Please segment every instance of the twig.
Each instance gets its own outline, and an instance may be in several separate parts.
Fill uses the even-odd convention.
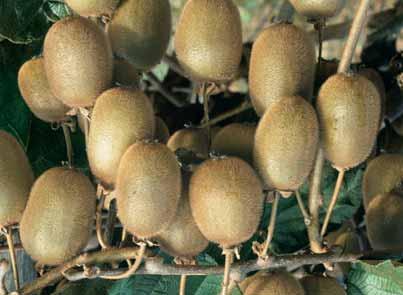
[[[298,204],[300,210],[304,218],[304,221],[306,225],[309,225],[311,222],[311,217],[308,212],[306,208],[305,207],[304,203],[300,194],[298,190],[296,190],[295,194]]]
[[[147,72],[149,73],[144,73],[144,74],[153,86],[155,89],[157,91],[162,95],[171,103],[175,106],[180,108],[181,107],[182,107],[186,104],[175,97],[167,90],[166,90],[158,79],[152,72]]]
[[[181,275],[180,280],[179,295],[185,295],[186,293],[186,286],[187,276],[185,275]]]
[[[17,290],[20,288],[19,281],[18,265],[17,264],[16,254],[14,246],[13,236],[13,231],[11,226],[7,227],[6,229],[6,227],[2,228],[2,232],[5,236],[6,238],[9,251],[9,255],[11,263],[11,267],[12,267],[15,290]]]
[[[187,76],[184,70],[183,70],[173,56],[165,55],[162,60],[165,63],[175,72],[181,76],[183,77],[187,77]]]
[[[70,128],[67,124],[63,123],[61,125],[64,135],[66,146],[67,158],[68,162],[68,166],[71,168],[73,165],[73,150],[70,133]]]

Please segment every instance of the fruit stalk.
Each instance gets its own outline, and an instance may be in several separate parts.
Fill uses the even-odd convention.
[[[308,225],[310,224],[311,220],[311,218],[304,204],[301,196],[298,190],[295,193],[298,204],[300,210],[302,215],[303,215],[305,224]]]
[[[106,242],[102,231],[102,210],[104,206],[106,196],[105,195],[103,189],[100,185],[98,185],[97,192],[98,204],[96,214],[96,232],[98,241],[102,248],[103,249],[105,249],[110,248],[109,244]]]
[[[273,202],[270,218],[268,229],[267,238],[265,242],[264,241],[264,246],[262,251],[259,255],[263,258],[266,259],[268,255],[267,254],[269,247],[273,238],[274,234],[275,227],[277,214],[279,201],[281,197],[280,193],[279,192],[275,192],[275,198]]]
[[[185,275],[181,275],[180,280],[180,284],[179,295],[185,295],[186,293],[186,282],[187,276]]]
[[[70,128],[66,123],[62,123],[61,125],[64,135],[66,146],[67,157],[68,163],[68,167],[71,168],[73,167],[73,149],[71,139],[70,131],[69,127]]]
[[[9,255],[10,257],[13,274],[15,289],[19,290],[20,287],[19,282],[19,278],[17,262],[16,258],[16,254],[14,246],[12,227],[10,226],[11,227],[3,228],[3,230],[2,230],[6,238],[9,250]]]
[[[222,290],[221,295],[226,295],[228,294],[228,290],[230,283],[230,274],[231,266],[233,262],[234,258],[234,249],[225,249],[224,248],[223,253],[225,256],[225,260],[224,275],[222,285]]]

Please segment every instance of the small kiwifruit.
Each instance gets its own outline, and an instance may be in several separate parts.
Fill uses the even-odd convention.
[[[228,248],[239,244],[248,240],[253,235],[257,228],[260,220],[263,208],[263,190],[261,182],[252,167],[244,161],[235,157],[223,157],[225,158],[212,159],[205,161],[197,168],[190,181],[189,196],[192,213],[199,228],[202,233],[208,240],[219,244],[224,248]]]
[[[230,80],[235,77],[240,64],[242,53],[242,29],[240,15],[238,9],[232,0],[191,0],[186,3],[179,20],[175,36],[175,47],[177,58],[184,69],[193,80],[200,81],[218,82]]]
[[[58,167],[49,170],[42,174],[36,181],[29,196],[29,199],[21,221],[20,230],[21,240],[24,248],[31,257],[42,265],[56,265],[62,263],[78,254],[85,247],[89,240],[95,212],[96,196],[94,188],[87,176],[73,169]]]
[[[140,87],[139,86],[140,80],[140,76],[139,71],[136,70],[133,65],[130,64],[127,60],[119,58],[115,58],[114,61],[114,82],[119,85],[124,86],[128,86],[136,88]]]
[[[207,133],[203,129],[191,128],[187,128],[176,131],[170,138],[167,143],[168,148],[174,152],[180,148],[189,150],[193,152],[197,155],[204,157],[208,156],[209,149],[209,145]]]
[[[249,124],[232,123],[222,128],[215,136],[212,142],[211,149],[221,155],[236,156],[246,161],[251,164],[253,163],[253,151],[256,126]]]
[[[118,5],[120,0],[66,0],[66,4],[73,10],[80,15],[85,17],[92,16],[96,17],[99,16],[110,16]]]
[[[303,288],[299,281],[290,274],[286,272],[282,271],[277,272],[269,273],[262,274],[258,276],[248,285],[244,294],[247,295],[264,295],[268,294],[285,295],[304,295],[305,293]]]
[[[367,209],[370,203],[376,195],[388,193],[400,188],[403,181],[403,155],[399,154],[384,154],[370,161],[366,168],[363,178],[362,187],[364,207]]]
[[[154,135],[155,125],[155,119],[152,105],[149,100],[143,92],[130,88],[117,87],[108,90],[101,94],[97,100],[92,115],[87,150],[90,167],[93,174],[100,179],[103,184],[108,187],[112,187],[115,182],[117,171],[121,157],[130,145],[139,140],[148,139],[152,139]]]
[[[321,129],[321,138],[326,158],[338,169],[348,169],[358,165],[367,159],[373,149],[379,128],[379,121],[381,109],[381,99],[378,91],[373,83],[363,76],[354,74],[341,74],[332,75],[321,87],[317,100],[317,108]]]
[[[161,118],[156,116],[155,119],[156,123],[155,124],[155,133],[154,138],[158,140],[159,142],[163,143],[167,143],[170,137],[170,133],[168,128],[166,124]]]
[[[294,25],[285,23],[271,25],[261,33],[253,45],[249,71],[249,75],[250,93],[253,105],[258,115],[261,116],[270,105],[279,100],[284,96],[300,95],[309,101],[312,97],[314,84],[316,59],[314,42],[309,34]]]
[[[21,146],[13,136],[4,131],[0,130],[0,204],[0,226],[6,226],[19,223],[26,205],[31,187],[34,181],[34,175],[27,157]]]
[[[159,63],[167,48],[170,39],[171,29],[171,17],[170,4],[168,0],[124,0],[115,12],[111,21],[107,26],[107,31],[115,54],[128,60],[136,69],[143,70],[147,70]]]
[[[190,175],[183,173],[182,182],[182,193],[175,219],[169,226],[169,227],[156,237],[157,240],[162,250],[172,256],[176,257],[191,258],[197,255],[204,250],[205,250],[209,242],[202,234],[196,224],[192,214],[189,202],[189,183]]]
[[[71,107],[82,107],[91,106],[100,93],[110,87],[112,81],[113,71],[113,60],[111,47],[105,34],[97,25],[90,20],[82,17],[68,17],[53,24],[46,36],[44,43],[44,62],[46,73],[51,91],[59,99],[65,104]]]
[[[345,295],[347,294],[343,287],[338,283],[336,279],[333,278],[314,275],[308,276],[303,277],[300,281],[302,285],[305,290],[306,295]]]
[[[116,184],[116,193],[118,213],[119,219],[127,230],[132,234],[140,238],[150,238],[159,234],[163,231],[171,224],[175,217],[177,210],[181,193],[181,173],[179,165],[174,154],[164,144],[139,142],[130,146],[123,156],[119,166]]]
[[[319,140],[319,131],[318,120],[315,111],[309,102],[298,96],[292,96],[288,97],[284,97],[268,109],[260,121],[256,131],[254,150],[254,162],[261,176],[270,189],[274,189],[283,192],[291,192],[297,190],[304,182],[309,175],[313,167]]]
[[[302,15],[310,19],[316,19],[333,17],[339,13],[345,5],[346,1],[344,0],[289,0],[297,12]]]
[[[403,228],[401,225],[403,222],[403,196],[396,193],[386,193],[375,196],[370,202],[366,211],[366,222],[369,242],[374,250],[403,250]]]
[[[43,58],[34,58],[24,63],[20,69],[18,75],[18,85],[23,98],[34,115],[40,119],[47,122],[59,122],[64,120],[67,118],[66,113],[68,112],[69,108],[56,98],[50,90],[43,63]]]

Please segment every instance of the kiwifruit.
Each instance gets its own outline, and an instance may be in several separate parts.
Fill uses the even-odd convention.
[[[168,0],[124,0],[115,12],[111,21],[107,26],[107,31],[115,54],[128,60],[136,69],[143,70],[147,70],[159,63],[167,48],[170,39],[171,29],[171,17],[170,4]]]
[[[71,107],[82,107],[91,106],[99,94],[111,86],[113,71],[113,61],[111,48],[105,33],[94,23],[90,20],[82,17],[68,17],[53,24],[46,35],[44,43],[44,64],[50,88],[53,94],[65,104]]]
[[[116,175],[120,160],[122,156],[130,145],[139,140],[148,139],[152,139],[154,135],[155,123],[153,108],[149,100],[143,92],[130,88],[117,87],[108,90],[101,94],[97,100],[92,115],[88,143],[88,156],[90,167],[92,172],[105,186],[110,187],[115,183]]]
[[[290,274],[286,272],[282,271],[277,272],[269,273],[262,274],[258,276],[248,285],[244,294],[247,295],[264,295],[268,294],[285,295],[291,295],[289,294],[298,295],[304,295],[305,293],[303,288],[299,281]]]
[[[199,228],[202,233],[208,240],[219,244],[224,248],[230,248],[248,240],[253,235],[257,228],[260,220],[263,208],[263,200],[262,185],[254,170],[244,161],[235,157],[225,157],[223,158],[211,159],[204,162],[198,167],[192,176],[190,182],[189,194],[192,213]]]
[[[356,166],[366,160],[372,151],[377,135],[379,128],[379,120],[381,109],[381,99],[378,91],[372,82],[360,75],[354,74],[345,74],[341,73],[332,76],[321,87],[317,100],[317,108],[321,129],[321,136],[322,144],[326,158],[338,169],[348,169]]]
[[[187,128],[176,131],[170,138],[167,143],[168,148],[174,152],[180,148],[189,150],[193,152],[197,155],[204,157],[208,156],[209,149],[209,145],[207,133],[203,129],[191,128]]]
[[[269,188],[277,190],[283,193],[297,190],[304,182],[309,175],[313,167],[319,140],[319,131],[318,120],[315,111],[309,102],[298,96],[291,96],[289,97],[284,97],[268,109],[260,121],[256,131],[254,150],[254,163],[264,181]]]
[[[80,15],[85,17],[92,16],[110,16],[118,5],[120,0],[66,0],[66,4],[73,10]]]
[[[183,173],[182,182],[182,192],[176,216],[173,222],[160,234],[156,238],[162,250],[172,256],[176,257],[191,258],[197,255],[204,250],[205,250],[209,242],[202,234],[196,224],[192,214],[189,202],[189,183],[190,175]]]
[[[96,196],[94,188],[87,176],[73,169],[67,168],[58,167],[48,170],[39,177],[34,184],[25,210],[21,221],[20,230],[21,240],[24,248],[31,257],[42,265],[56,265],[64,262],[70,259],[79,253],[86,245],[89,241],[93,223],[93,219],[95,212]]]
[[[170,133],[168,128],[166,124],[160,117],[156,116],[155,119],[155,133],[154,138],[158,140],[159,142],[163,143],[167,143],[170,137]]]
[[[140,72],[135,69],[133,65],[130,64],[127,60],[119,58],[115,58],[114,61],[114,82],[122,86],[130,86],[135,88],[139,87],[140,77]]]
[[[250,93],[253,105],[258,115],[261,116],[270,105],[279,100],[284,96],[300,95],[306,99],[310,100],[312,96],[314,84],[316,59],[314,42],[308,33],[292,24],[280,23],[268,27],[260,34],[253,45],[250,63],[249,74]]]
[[[303,277],[300,281],[302,285],[305,290],[305,295],[345,295],[347,294],[343,287],[338,283],[336,279],[322,276],[313,275],[311,276],[307,276]]]
[[[21,146],[13,136],[4,131],[0,130],[0,204],[0,226],[6,226],[19,223],[26,205],[31,187],[34,181],[34,175],[27,157]]]
[[[261,270],[254,274],[248,277],[247,277],[240,282],[238,286],[242,293],[244,295],[246,290],[252,282],[258,277],[263,275],[263,276],[267,274],[267,271],[263,270]]]
[[[366,211],[366,221],[368,237],[371,245],[374,250],[403,250],[403,228],[401,225],[403,222],[403,197],[401,194],[393,193],[385,193],[375,196],[370,202]]]
[[[235,77],[240,64],[242,53],[242,28],[240,16],[238,9],[232,0],[189,0],[185,5],[179,20],[175,36],[175,48],[177,57],[179,62],[186,72],[193,80],[198,81],[220,82],[230,80]]]
[[[43,63],[43,58],[34,58],[24,63],[20,69],[18,75],[18,83],[21,94],[28,106],[35,116],[44,121],[49,122],[59,122],[64,120],[67,118],[66,113],[68,112],[69,108],[56,98],[50,90]]]
[[[400,188],[403,181],[403,155],[399,154],[385,154],[379,156],[368,163],[363,178],[362,187],[364,207],[367,209],[370,203],[376,195],[388,193]]]
[[[298,13],[310,19],[316,19],[333,17],[339,13],[345,5],[346,0],[290,0],[290,2]]]
[[[256,126],[249,124],[232,123],[222,128],[215,136],[212,142],[211,149],[217,152],[222,155],[236,156],[246,161],[251,164],[253,163],[253,151]]]
[[[116,184],[116,193],[118,213],[119,219],[127,230],[138,238],[151,238],[161,233],[171,224],[175,217],[177,210],[181,193],[181,173],[179,165],[174,154],[165,145],[157,143],[151,143],[137,142],[128,148],[123,156],[119,166]]]

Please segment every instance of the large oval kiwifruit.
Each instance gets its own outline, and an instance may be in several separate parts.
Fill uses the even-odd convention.
[[[155,119],[156,120],[155,127],[155,131],[154,138],[160,142],[163,143],[167,143],[169,139],[170,135],[169,129],[165,122],[159,117],[156,116]]]
[[[314,42],[308,33],[292,24],[281,23],[270,26],[261,33],[253,45],[249,71],[249,75],[250,93],[253,105],[258,115],[261,116],[268,107],[285,96],[299,95],[311,101],[314,85],[316,60]]]
[[[191,0],[186,3],[179,20],[175,36],[175,48],[178,60],[186,72],[193,80],[214,82],[227,81],[233,78],[236,74],[241,60],[242,52],[242,29],[240,15],[238,9],[232,0]]]
[[[94,23],[90,20],[82,17],[68,17],[53,24],[46,36],[44,43],[44,64],[50,88],[53,94],[65,104],[71,107],[82,107],[91,106],[99,94],[111,86],[113,71],[113,61],[111,48],[105,33]]]
[[[375,196],[370,202],[366,211],[366,221],[368,236],[371,245],[374,250],[403,250],[403,227],[401,226],[403,222],[403,197],[401,194],[393,193],[386,193]]]
[[[191,151],[197,155],[204,157],[208,157],[209,147],[209,143],[207,134],[204,129],[190,128],[186,128],[177,131],[170,137],[167,143],[168,148],[174,152],[179,149],[185,149]]]
[[[65,0],[66,4],[73,10],[80,15],[88,17],[89,16],[110,16],[118,5],[120,0]]]
[[[18,72],[18,83],[21,94],[33,114],[40,119],[47,122],[59,122],[64,120],[67,118],[66,113],[68,112],[69,108],[56,98],[50,90],[43,63],[43,58],[36,58],[25,62]]]
[[[373,149],[379,128],[379,121],[381,109],[381,99],[378,91],[373,83],[363,76],[354,74],[336,74],[328,79],[321,87],[317,100],[317,108],[321,129],[321,139],[326,158],[331,162],[333,166],[339,169],[346,169],[354,167],[358,165],[367,159]]]
[[[124,0],[115,12],[113,18],[106,28],[115,54],[126,59],[139,70],[148,70],[159,62],[165,53],[170,39],[171,29],[171,17],[170,4],[168,0]]]
[[[266,273],[257,276],[247,287],[244,293],[246,295],[264,295],[268,294],[285,295],[291,295],[289,294],[298,295],[305,295],[304,289],[298,280],[294,278],[291,274],[283,271],[278,271],[280,272]]]
[[[126,229],[135,236],[141,238],[148,238],[153,237],[159,234],[171,224],[175,217],[181,193],[181,173],[179,165],[174,154],[164,144],[139,142],[134,144],[125,152],[120,163],[116,183],[116,193],[118,212],[119,218]]]
[[[117,87],[108,90],[101,94],[97,100],[92,115],[88,143],[88,157],[91,170],[94,175],[99,178],[104,185],[109,186],[114,186],[116,175],[120,160],[122,156],[130,145],[139,140],[148,139],[152,139],[154,134],[155,122],[153,108],[149,100],[143,92],[130,88]]]
[[[34,181],[34,175],[27,157],[21,146],[13,136],[4,131],[0,130],[0,212],[0,226],[6,226],[19,223],[26,205],[31,187]]]
[[[265,113],[258,125],[255,137],[254,156],[254,161],[259,173],[269,188],[285,192],[291,192],[297,190],[303,183],[309,175],[313,167],[319,140],[319,131],[318,120],[314,108],[305,100],[302,97],[294,96],[285,97],[273,105]]]
[[[235,157],[224,157],[226,158],[211,159],[204,162],[198,167],[191,178],[189,192],[191,209],[197,225],[204,236],[210,241],[220,244],[222,247],[227,248],[237,245],[248,240],[253,235],[257,228],[260,220],[263,208],[263,190],[261,182],[252,167],[244,161]]]
[[[162,250],[172,256],[177,257],[189,258],[190,259],[197,255],[204,250],[205,250],[209,242],[202,234],[197,226],[192,214],[189,202],[189,181],[190,175],[183,173],[182,182],[182,192],[176,216],[173,222],[160,234],[156,238]]]
[[[28,203],[21,222],[20,230],[21,240],[24,248],[33,259],[44,265],[56,265],[62,263],[78,254],[85,247],[89,240],[95,212],[96,196],[94,188],[87,176],[73,169],[57,167],[49,170],[42,174],[34,184],[29,197]]]
[[[316,19],[333,17],[339,13],[345,5],[346,0],[289,0],[297,12],[302,15],[311,19]]]
[[[253,163],[253,151],[256,126],[249,124],[232,123],[220,129],[214,137],[212,142],[211,149],[216,152],[222,155],[232,156],[236,156],[246,161],[251,164]]]
[[[125,86],[137,88],[139,87],[140,77],[139,71],[135,69],[133,65],[128,62],[127,60],[119,58],[115,58],[114,61],[114,70],[113,79],[116,84],[123,86]]]
[[[345,295],[347,294],[343,287],[338,283],[336,279],[322,276],[313,275],[311,276],[307,276],[301,279],[300,281],[305,291],[305,295]]]

